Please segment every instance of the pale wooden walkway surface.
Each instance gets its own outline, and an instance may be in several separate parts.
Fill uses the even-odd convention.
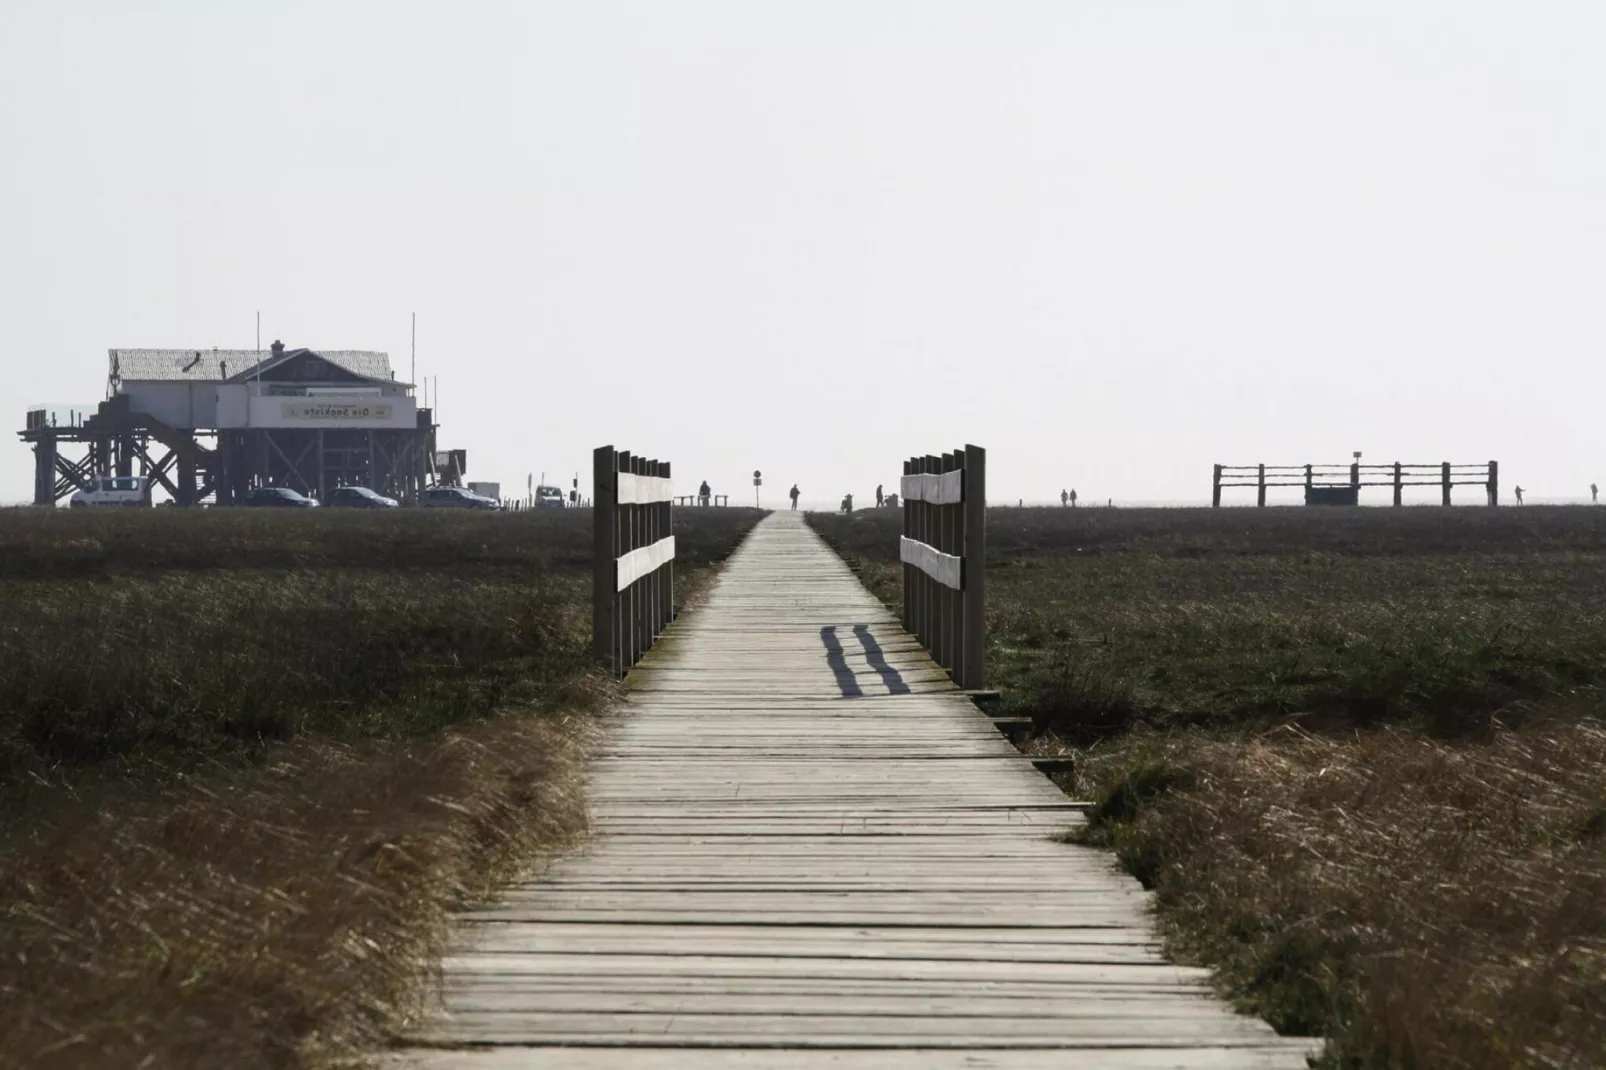
[[[733,558],[705,606],[684,618],[633,675],[632,693],[590,783],[595,839],[583,850],[463,920],[457,951],[445,962],[445,1015],[426,1027],[396,1062],[413,1070],[796,1068],[1299,1068],[1313,1043],[1279,1038],[1260,1021],[1235,1014],[1208,994],[1201,971],[1169,965],[1156,945],[1143,891],[1103,853],[1061,844],[1055,836],[1081,820],[1060,792],[1030,766],[952,686],[796,513],[767,517]]]

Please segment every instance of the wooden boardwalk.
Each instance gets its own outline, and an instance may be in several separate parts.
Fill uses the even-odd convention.
[[[395,1062],[412,1070],[796,1068],[1301,1068],[1313,1042],[1288,1040],[1210,997],[1203,972],[1169,964],[1156,945],[1143,891],[1104,854],[1057,842],[1080,818],[1062,794],[1009,745],[794,512],[764,520],[732,559],[705,606],[683,618],[632,675],[632,691],[590,782],[595,840],[492,906],[467,915],[444,971],[445,1014],[424,1027]]]

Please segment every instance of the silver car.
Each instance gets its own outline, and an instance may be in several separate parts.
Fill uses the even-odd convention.
[[[423,490],[419,495],[419,505],[425,507],[500,510],[500,503],[457,487],[438,486]]]

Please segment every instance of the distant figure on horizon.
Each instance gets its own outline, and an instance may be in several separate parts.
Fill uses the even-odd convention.
[[[1590,486],[1592,498],[1592,502],[1598,504],[1598,488],[1597,484],[1593,483]]]
[[[1515,496],[1519,505],[1523,505],[1523,496],[1524,492],[1522,487],[1516,485],[1514,489]]]
[[[1075,509],[1078,499],[1078,495],[1076,490],[1072,488],[1069,493],[1070,506]]]
[[[876,499],[876,506],[878,509],[884,507],[883,485],[878,484],[875,491]]]
[[[1066,490],[1062,489],[1060,497],[1062,508],[1066,506],[1068,502],[1068,494]]]
[[[799,489],[795,483],[789,491],[789,495],[791,502],[791,509],[796,510],[798,506],[798,501],[800,494]]]
[[[852,494],[851,493],[844,495],[842,501],[842,511],[846,514],[851,513],[853,508],[852,503]]]
[[[710,505],[711,493],[711,487],[705,479],[700,485],[699,492],[700,505],[706,507]]]
[[[1107,499],[1107,507],[1113,508],[1113,498]]]

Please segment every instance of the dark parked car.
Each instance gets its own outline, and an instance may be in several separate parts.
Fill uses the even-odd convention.
[[[399,505],[396,499],[386,497],[366,487],[358,486],[345,486],[334,489],[325,496],[323,504],[329,507],[371,508],[384,509],[395,508]]]
[[[423,490],[419,496],[419,505],[423,507],[481,509],[501,509],[500,502],[475,494],[462,488],[437,486]]]
[[[268,507],[308,508],[317,507],[319,503],[315,500],[289,488],[277,487],[257,487],[251,489],[241,500],[240,504],[247,506]]]

